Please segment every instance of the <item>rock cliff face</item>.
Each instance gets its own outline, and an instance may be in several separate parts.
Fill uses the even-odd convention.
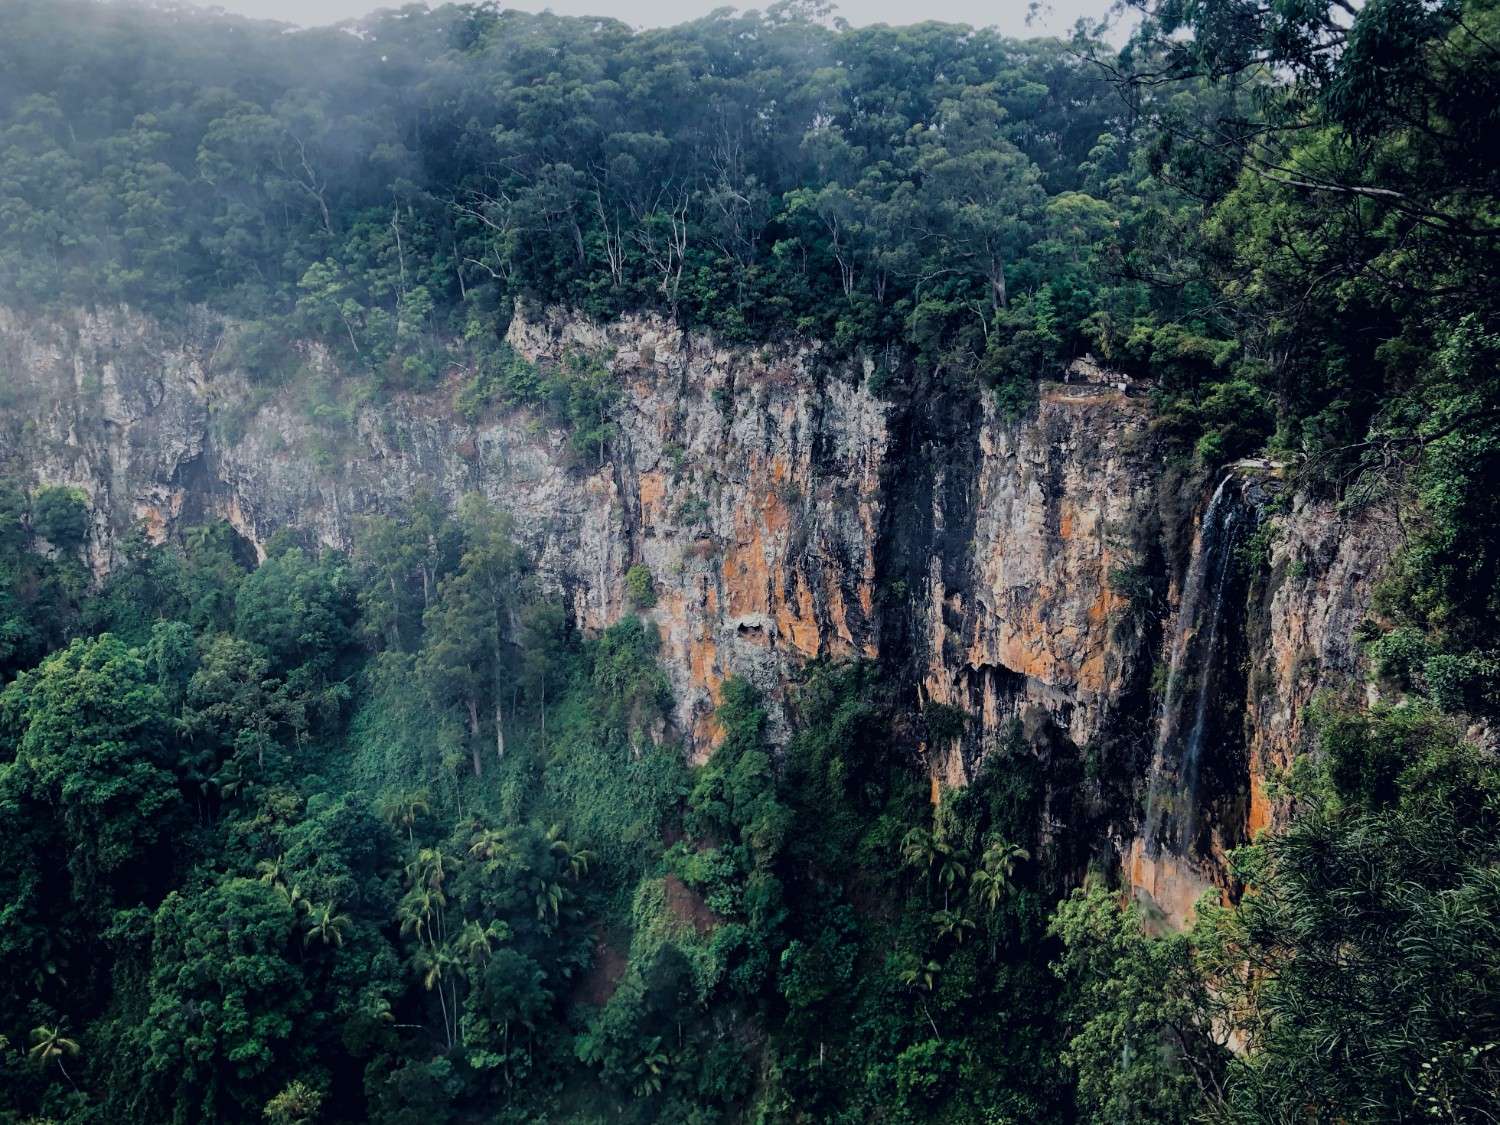
[[[1250,787],[1247,793],[1247,829],[1252,834],[1276,819],[1264,783],[1273,771],[1286,768],[1307,737],[1307,707],[1320,692],[1371,702],[1374,692],[1354,631],[1368,614],[1376,582],[1405,540],[1393,507],[1384,502],[1346,513],[1330,500],[1295,496],[1287,513],[1276,520],[1277,533],[1271,541],[1268,576],[1249,612],[1253,623],[1251,673],[1247,696]]]
[[[980,398],[968,465],[938,470],[930,523],[936,534],[927,553],[906,560],[924,572],[913,602],[924,701],[959,707],[977,719],[973,736],[933,748],[934,768],[948,785],[967,782],[975,758],[989,750],[1008,716],[1037,710],[1079,747],[1098,739],[1120,701],[1131,668],[1120,574],[1140,565],[1143,552],[1132,531],[1150,522],[1157,497],[1144,404],[1103,385],[1044,385],[1035,412],[1023,420],[1004,420],[988,395]],[[942,476],[956,470],[962,474],[955,489]],[[934,448],[931,459],[952,456]]]
[[[1288,492],[1277,467],[1250,463],[1231,469],[1198,514],[1183,587],[1174,598],[1162,655],[1166,679],[1158,711],[1140,829],[1127,854],[1126,871],[1139,900],[1170,924],[1181,925],[1203,892],[1235,893],[1224,859],[1227,851],[1248,841],[1283,814],[1268,795],[1268,783],[1309,741],[1309,706],[1320,693],[1369,699],[1374,691],[1354,631],[1368,613],[1376,581],[1403,541],[1399,525],[1385,504],[1347,512],[1331,501]]]
[[[714,746],[713,701],[726,675],[747,675],[777,700],[795,669],[813,657],[882,657],[914,686],[911,708],[969,717],[958,729],[931,722],[922,752],[937,784],[962,785],[1014,716],[1075,752],[1112,755],[1136,772],[1137,795],[1183,783],[1150,749],[1163,704],[1149,691],[1153,666],[1170,659],[1172,637],[1201,624],[1178,620],[1205,545],[1206,489],[1162,467],[1145,402],[1081,369],[1078,382],[1045,385],[1033,410],[1006,419],[986,392],[938,378],[894,405],[872,392],[869,366],[830,362],[811,344],[731,350],[652,317],[600,325],[558,313],[514,318],[508,340],[520,355],[543,367],[583,353],[604,363],[622,392],[604,458],[574,453],[564,433],[527,409],[467,421],[453,406],[465,372],[431,392],[364,404],[308,398],[303,379],[271,392],[237,368],[222,320],[198,310],[171,328],[117,308],[43,318],[0,310],[0,469],[40,482],[77,485],[94,504],[93,564],[101,574],[113,563],[120,533],[139,522],[157,539],[207,515],[226,519],[254,546],[289,527],[324,545],[347,547],[362,513],[389,511],[424,489],[450,501],[477,490],[508,511],[546,581],[565,594],[582,629],[599,629],[630,610],[624,575],[634,565],[649,569],[681,736],[700,758]],[[1271,538],[1270,571],[1233,594],[1241,666],[1204,703],[1219,730],[1233,730],[1203,835],[1151,850],[1125,827],[1099,848],[1118,852],[1141,892],[1177,920],[1196,890],[1222,882],[1221,852],[1272,817],[1263,776],[1287,759],[1303,734],[1301,710],[1317,689],[1354,684],[1359,660],[1351,639],[1395,527],[1296,498]],[[301,356],[321,387],[341,387],[328,355],[310,347]],[[1275,487],[1259,486],[1237,492],[1253,508]],[[773,738],[785,736],[785,717],[774,707]]]
[[[730,351],[649,318],[602,327],[564,316],[513,320],[508,340],[523,357],[545,365],[578,353],[602,358],[624,390],[607,459],[576,455],[563,433],[526,409],[468,423],[452,406],[465,373],[434,393],[344,409],[342,425],[318,420],[319,409],[291,390],[269,394],[221,357],[226,326],[203,313],[172,330],[119,309],[50,321],[0,314],[0,351],[13,391],[4,416],[5,460],[26,477],[83,488],[95,508],[94,565],[102,574],[112,563],[119,533],[138,521],[157,539],[205,515],[226,519],[257,549],[280,528],[298,529],[322,545],[347,548],[361,514],[391,511],[424,489],[450,501],[477,490],[514,516],[517,533],[549,583],[566,594],[581,628],[600,629],[628,611],[625,572],[638,564],[652,571],[657,598],[649,613],[660,627],[682,731],[700,755],[713,745],[711,713],[718,686],[731,672],[749,676],[775,696],[792,665],[816,656],[877,655],[874,567],[886,449],[886,408],[864,387],[865,372],[824,365],[812,347]],[[338,387],[327,354],[310,348],[305,364]]]

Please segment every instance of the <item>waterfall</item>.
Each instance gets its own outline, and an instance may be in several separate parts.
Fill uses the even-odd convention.
[[[1244,591],[1238,550],[1258,524],[1258,512],[1244,500],[1238,476],[1232,473],[1220,482],[1203,514],[1184,582],[1170,647],[1167,679],[1160,710],[1145,811],[1144,840],[1146,855],[1156,856],[1165,844],[1174,855],[1190,856],[1199,840],[1205,751],[1211,756],[1217,742],[1237,736],[1231,720],[1238,716],[1244,701],[1223,690],[1238,672],[1233,642],[1242,625]]]

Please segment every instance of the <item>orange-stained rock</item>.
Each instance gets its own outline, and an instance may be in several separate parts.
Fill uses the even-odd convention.
[[[1246,828],[1246,835],[1251,841],[1271,824],[1272,809],[1267,789],[1267,781],[1264,764],[1258,761],[1252,761],[1249,782],[1249,793],[1250,797]]]
[[[1141,841],[1136,840],[1127,859],[1128,882],[1148,930],[1159,933],[1169,929],[1181,929],[1191,922],[1197,903],[1205,893],[1215,890],[1215,883],[1207,874],[1164,852],[1153,855],[1148,854]]]
[[[816,621],[813,594],[809,587],[799,583],[797,604],[795,609],[783,602],[778,603],[776,615],[777,636],[785,643],[806,657],[817,657],[822,647],[822,641]]]
[[[1250,608],[1256,626],[1247,706],[1251,771],[1246,832],[1248,836],[1276,823],[1280,814],[1265,790],[1272,773],[1288,768],[1296,754],[1309,750],[1308,708],[1317,694],[1331,692],[1357,706],[1367,702],[1369,668],[1355,631],[1370,612],[1374,589],[1403,542],[1405,534],[1389,502],[1346,513],[1332,501],[1295,496],[1289,512],[1276,516],[1277,533],[1271,540],[1270,574],[1263,602]]]
[[[745,675],[764,689],[774,705],[797,663],[821,655],[879,654],[874,592],[888,408],[867,394],[858,368],[814,377],[809,364],[817,349],[805,345],[754,351],[717,348],[707,337],[689,336],[658,318],[629,318],[604,327],[555,313],[541,320],[515,319],[508,339],[519,353],[539,363],[557,362],[570,347],[582,347],[631,376],[631,403],[620,419],[622,455],[597,480],[621,482],[608,512],[582,516],[581,535],[557,555],[555,571],[575,592],[580,620],[597,630],[626,612],[622,572],[638,562],[651,569],[659,597],[651,616],[663,631],[679,726],[700,756],[722,737],[710,718],[720,684],[729,675]],[[784,738],[784,714],[772,706],[771,737]],[[861,561],[857,568],[834,565],[843,558]],[[651,365],[639,363],[648,339]]]
[[[983,719],[974,752],[984,753],[1010,717],[1029,707],[1041,708],[1079,746],[1097,737],[1121,688],[1125,666],[1114,647],[1114,624],[1127,603],[1110,585],[1113,569],[1135,563],[1128,528],[1142,523],[1154,503],[1157,474],[1147,438],[1148,413],[1143,403],[1120,394],[1045,389],[1035,415],[1009,422],[988,402],[979,428],[972,539],[964,546],[964,590],[948,591],[938,576],[945,568],[934,558],[923,603],[928,607],[926,692],[932,699],[965,707]],[[962,515],[938,514],[945,523]]]
[[[666,514],[663,507],[666,493],[666,479],[663,473],[656,471],[648,471],[641,474],[638,484],[638,495],[641,506],[643,523],[647,526],[657,526],[662,522]]]

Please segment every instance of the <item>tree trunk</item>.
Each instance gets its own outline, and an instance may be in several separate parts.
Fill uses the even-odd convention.
[[[441,980],[438,980],[437,991],[443,1018],[444,1030],[448,1048],[451,1050],[454,1045],[453,1033],[449,1022],[448,1007]]]
[[[503,701],[500,682],[502,669],[503,637],[502,616],[503,602],[497,597],[494,602],[492,643],[493,647],[493,690],[497,759],[503,759],[505,750],[503,727]]]
[[[928,1008],[925,996],[919,998],[924,1013],[926,1016],[937,1040],[942,1043],[943,1039]]]
[[[389,578],[390,589],[392,594],[392,632],[394,646],[398,651],[401,647],[401,638],[399,621],[400,603],[397,584],[393,573]]]
[[[459,1019],[459,1002],[457,994],[457,979],[450,981],[450,994],[452,1001],[453,1019],[459,1043],[463,1043],[463,1030],[462,1025]]]
[[[474,771],[476,777],[482,776],[482,767],[479,749],[478,737],[480,728],[478,715],[477,702],[471,698],[467,702],[470,723],[471,751]]]

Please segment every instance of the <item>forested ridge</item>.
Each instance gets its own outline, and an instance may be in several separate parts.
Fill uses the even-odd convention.
[[[1157,1],[1121,50],[1082,25],[1071,39],[1023,41],[949,24],[857,28],[795,3],[658,30],[470,5],[391,10],[345,28],[297,32],[182,6],[0,0],[0,306],[29,314],[123,304],[168,322],[203,304],[231,319],[233,360],[265,389],[330,377],[305,365],[299,345],[316,340],[338,361],[328,408],[440,387],[459,368],[458,412],[535,404],[568,430],[578,457],[603,460],[619,390],[588,361],[542,372],[503,342],[516,304],[561,305],[596,319],[653,311],[729,344],[798,337],[867,363],[871,388],[903,407],[947,384],[994,397],[1014,417],[1084,355],[1138,382],[1171,467],[1191,473],[1251,455],[1275,460],[1303,494],[1399,512],[1405,539],[1359,632],[1381,702],[1316,706],[1314,747],[1273,785],[1287,819],[1232,859],[1247,891],[1237,905],[1205,901],[1187,933],[1151,934],[1084,842],[1057,843],[1058,793],[1098,783],[1032,749],[1017,722],[971,784],[934,804],[914,744],[971,721],[956,707],[909,714],[899,668],[817,660],[790,686],[792,732],[773,752],[763,702],[747,682],[724,683],[714,754],[693,767],[675,741],[644,567],[626,577],[634,612],[585,637],[518,547],[506,513],[477,496],[361,518],[350,552],[317,551],[288,531],[257,554],[225,524],[206,523],[160,545],[137,532],[108,576],[89,571],[87,498],[19,471],[0,498],[0,1122],[941,1121],[1500,1121],[1500,777],[1492,752],[1500,692],[1500,314],[1499,10],[1491,0]],[[1131,577],[1132,613],[1163,613],[1162,576]],[[1264,567],[1271,522],[1236,565]],[[24,410],[0,369],[0,411]]]

